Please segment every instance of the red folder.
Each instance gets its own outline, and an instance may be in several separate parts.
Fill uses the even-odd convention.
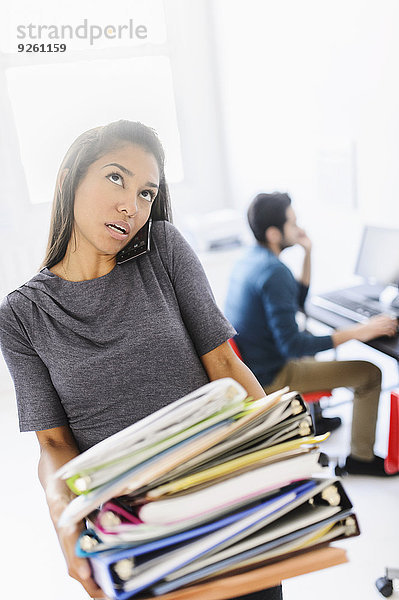
[[[384,463],[385,471],[389,474],[393,474],[399,471],[399,392],[391,392],[391,399],[390,422],[389,436],[388,453]]]

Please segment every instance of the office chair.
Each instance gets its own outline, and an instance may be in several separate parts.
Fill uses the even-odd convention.
[[[236,342],[235,342],[234,338],[230,338],[228,341],[233,350],[239,359],[243,362],[243,360],[239,349]]]

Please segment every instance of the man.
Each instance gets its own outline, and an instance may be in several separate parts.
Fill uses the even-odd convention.
[[[310,282],[310,267],[311,243],[304,230],[298,227],[290,197],[285,193],[258,194],[248,209],[248,221],[257,242],[236,265],[231,276],[225,313],[237,331],[236,341],[245,363],[249,366],[268,393],[287,385],[291,388],[303,393],[338,387],[353,387],[354,393],[351,444],[351,454],[347,457],[345,465],[347,472],[352,473],[386,476],[383,458],[374,455],[373,450],[381,384],[381,371],[373,364],[363,361],[338,361],[318,362],[312,358],[316,353],[333,348],[351,339],[355,339],[363,342],[382,335],[394,336],[396,332],[397,320],[385,315],[379,315],[362,324],[357,324],[347,329],[334,331],[333,335],[317,336],[299,330],[295,317],[299,307],[303,306]],[[282,250],[298,243],[304,248],[305,254],[301,280],[297,283],[288,267],[278,259]],[[328,424],[331,429],[339,425],[339,420]]]

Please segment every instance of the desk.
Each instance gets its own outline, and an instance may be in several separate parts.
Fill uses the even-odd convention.
[[[340,329],[350,327],[354,325],[354,321],[335,313],[331,310],[328,310],[312,303],[311,297],[306,303],[305,308],[305,312],[307,316],[327,325],[335,329]],[[399,336],[395,336],[394,338],[382,337],[376,338],[365,343],[371,347],[399,361]],[[359,286],[352,288],[345,288],[346,290],[355,289]]]
[[[347,562],[346,551],[336,547],[325,547],[306,552],[270,565],[258,568],[239,574],[216,578],[208,582],[200,583],[163,595],[155,597],[139,596],[144,600],[182,600],[226,600],[275,586],[285,579],[308,573]]]

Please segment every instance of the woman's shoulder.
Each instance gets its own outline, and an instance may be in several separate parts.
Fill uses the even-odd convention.
[[[37,273],[30,279],[7,294],[2,300],[0,304],[0,315],[10,314],[10,311],[21,309],[26,306],[27,296],[26,291],[30,289],[44,289],[48,282],[52,279],[51,272],[47,269],[43,269]]]
[[[152,226],[152,234],[155,239],[166,239],[168,240],[176,235],[180,235],[178,230],[171,222],[163,220],[156,220],[158,221],[153,221]]]
[[[152,239],[155,245],[162,254],[170,257],[174,255],[177,249],[181,248],[184,244],[184,238],[175,225],[168,221],[154,221],[152,225]]]
[[[13,328],[13,324],[15,324],[15,313],[20,312],[19,308],[21,304],[21,298],[23,297],[18,294],[18,288],[3,297],[0,303],[0,337],[2,332],[7,331]]]
[[[165,245],[170,250],[174,251],[177,249],[183,252],[189,251],[189,244],[184,235],[175,225],[168,221],[154,221],[152,225],[153,238],[157,243]]]
[[[2,298],[2,299],[0,303],[0,324],[2,323],[1,322],[6,320],[9,318],[11,311],[9,297],[10,299],[11,294],[9,294]]]

